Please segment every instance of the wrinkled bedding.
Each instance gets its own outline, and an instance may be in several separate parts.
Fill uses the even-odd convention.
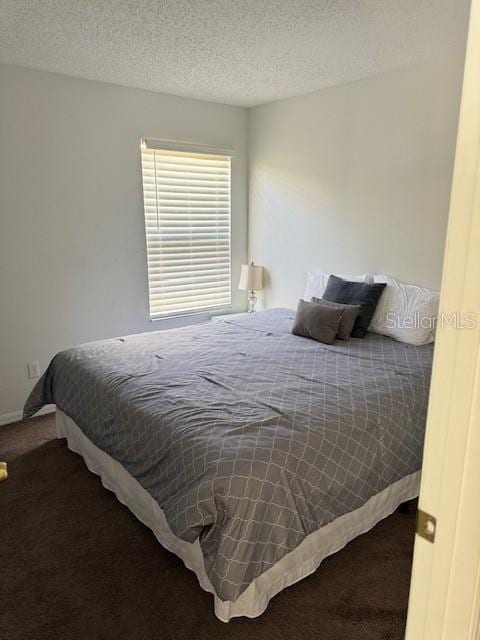
[[[89,343],[57,354],[31,393],[24,410],[27,418],[46,404],[54,403],[75,422],[93,443],[116,460],[157,500],[174,534],[190,543],[199,538],[207,573],[220,599],[234,602],[250,583],[311,534],[341,515],[353,511],[394,482],[420,469],[433,350],[432,345],[412,346],[375,334],[327,345],[290,334],[295,312],[287,309],[274,309],[215,322]]]

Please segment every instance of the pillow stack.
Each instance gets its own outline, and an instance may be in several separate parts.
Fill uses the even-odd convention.
[[[439,293],[431,289],[413,284],[403,283],[390,276],[378,274],[372,277],[365,274],[361,275],[340,277],[332,274],[311,272],[307,274],[307,286],[304,296],[312,302],[300,301],[292,333],[330,344],[336,339],[347,340],[351,337],[363,338],[368,331],[390,337],[401,342],[417,346],[428,344],[434,341],[439,302]]]
[[[362,281],[348,281],[334,275],[330,275],[323,293],[323,298],[312,296],[312,302],[299,301],[297,312],[292,331],[295,335],[311,338],[327,344],[332,344],[336,338],[344,340],[349,340],[350,336],[363,338],[367,331],[386,283],[368,283],[363,280],[364,276],[360,276]]]

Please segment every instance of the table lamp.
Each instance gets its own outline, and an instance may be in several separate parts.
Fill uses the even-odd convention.
[[[248,265],[242,265],[241,269],[240,280],[238,289],[248,291],[248,313],[255,313],[255,307],[257,299],[255,292],[263,289],[263,266],[256,265],[252,262]]]

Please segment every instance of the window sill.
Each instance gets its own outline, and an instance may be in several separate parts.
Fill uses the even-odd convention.
[[[231,313],[231,306],[224,306],[226,307],[212,308],[197,311],[177,313],[178,314],[169,314],[157,316],[150,317],[150,322],[155,322],[172,320],[177,319],[181,320],[182,319],[194,318],[205,317],[207,321],[213,316],[219,314]]]

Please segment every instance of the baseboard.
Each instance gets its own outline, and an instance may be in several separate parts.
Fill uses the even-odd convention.
[[[1,426],[16,422],[21,421],[23,417],[23,411],[19,410],[11,413],[0,414],[0,426]],[[35,416],[40,416],[52,413],[55,411],[55,405],[50,405],[45,406],[36,413]]]

